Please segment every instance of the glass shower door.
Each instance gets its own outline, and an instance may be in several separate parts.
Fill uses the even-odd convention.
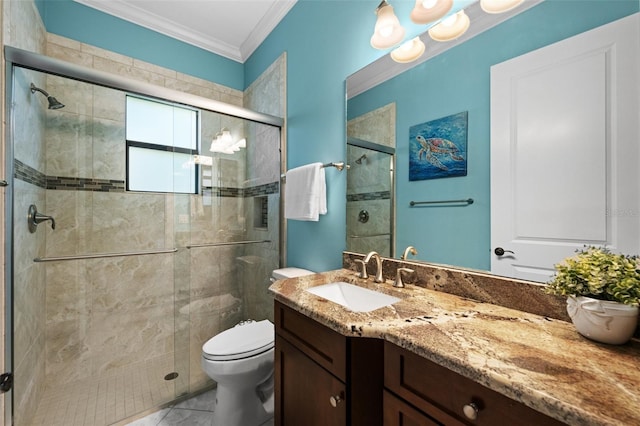
[[[184,156],[169,148],[174,174],[193,173],[194,193],[127,190],[129,146],[144,147],[147,141],[128,141],[126,130],[127,92],[16,66],[12,68],[11,146],[7,151],[13,197],[9,201],[13,222],[7,232],[11,237],[13,336],[13,424],[18,425],[111,424],[215,385],[200,369],[201,345],[217,333],[247,319],[272,319],[272,300],[268,294],[270,271],[280,266],[280,127],[201,109],[209,102],[194,96],[197,114],[198,153]],[[30,233],[26,218],[31,204],[50,219],[39,224]],[[221,149],[210,142],[227,129],[234,145]],[[64,107],[50,110],[44,92],[55,96]],[[279,120],[247,111],[244,115],[274,123]],[[169,99],[148,97],[174,106]],[[139,162],[144,168],[155,161]],[[31,91],[31,82],[41,90]]]

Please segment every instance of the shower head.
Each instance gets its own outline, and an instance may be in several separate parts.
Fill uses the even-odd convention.
[[[35,93],[36,91],[40,92],[47,97],[48,102],[49,104],[48,109],[60,109],[64,107],[65,105],[58,101],[55,97],[51,96],[45,91],[44,90],[37,87],[32,83],[31,84],[30,88],[31,92],[31,93]]]
[[[362,164],[362,161],[367,159],[367,158],[366,154],[364,154],[361,156],[356,160],[355,161],[356,164]]]

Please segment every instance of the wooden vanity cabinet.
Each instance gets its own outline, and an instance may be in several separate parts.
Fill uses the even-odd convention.
[[[406,425],[523,425],[547,426],[564,424],[558,421],[483,386],[454,372],[393,344],[385,342],[384,351],[385,421],[384,426]],[[473,416],[476,412],[476,419],[470,419],[467,415]]]
[[[346,337],[280,303],[275,301],[275,325],[276,329],[275,352],[275,424],[279,426],[347,426],[382,426],[382,398],[383,380],[381,372],[383,367],[383,341],[376,339]]]

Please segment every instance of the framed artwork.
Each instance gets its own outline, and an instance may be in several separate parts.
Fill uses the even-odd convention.
[[[467,139],[468,111],[459,113],[409,127],[409,181],[443,178],[446,177],[467,176]]]

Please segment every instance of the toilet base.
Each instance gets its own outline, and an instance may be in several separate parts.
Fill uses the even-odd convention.
[[[236,426],[260,426],[273,416],[273,412],[267,412],[255,389],[245,389],[240,391],[237,389],[231,389],[219,383],[217,389],[215,406],[213,420],[213,425]]]

